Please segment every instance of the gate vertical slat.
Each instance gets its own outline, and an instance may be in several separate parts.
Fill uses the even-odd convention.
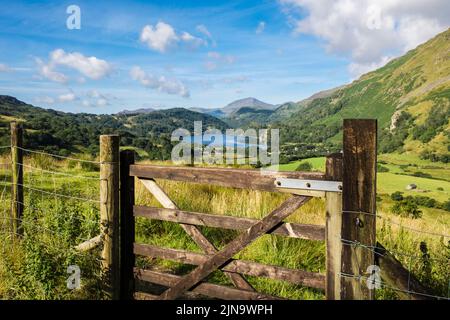
[[[342,245],[340,240],[342,221],[342,194],[334,192],[327,192],[325,196],[326,210],[326,291],[326,300],[338,300],[340,297],[340,283],[341,255]],[[335,153],[326,157],[326,179],[332,181],[342,181],[343,165],[343,158],[342,153]]]

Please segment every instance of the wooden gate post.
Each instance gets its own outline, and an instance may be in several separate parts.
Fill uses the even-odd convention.
[[[342,217],[342,194],[335,192],[327,192],[325,196],[326,208],[326,291],[326,300],[336,300],[340,299],[340,278],[342,246],[340,239],[341,235]],[[342,181],[343,161],[342,153],[335,153],[326,157],[326,179],[330,181]]]
[[[131,150],[125,150],[120,152],[120,199],[121,203],[120,216],[120,252],[121,288],[120,299],[127,300],[133,299],[134,293],[134,275],[135,257],[134,253],[135,231],[135,219],[133,214],[133,210],[135,202],[135,178],[130,175],[130,166],[135,163],[135,151]]]
[[[114,300],[119,299],[120,286],[119,245],[119,216],[120,212],[119,195],[119,135],[102,135],[100,138],[100,205],[101,235],[103,240],[102,261],[102,274],[105,284],[105,291],[108,297]]]
[[[11,122],[11,150],[12,172],[12,178],[11,207],[12,233],[14,237],[23,233],[23,230],[21,224],[24,209],[23,205],[24,201],[23,184],[23,149],[23,129],[22,124],[15,122]]]
[[[373,248],[376,244],[376,190],[377,140],[377,121],[372,119],[345,119],[344,123],[343,142],[343,201],[341,238],[342,244],[341,279],[341,299],[348,299],[365,300],[374,298],[374,290],[370,290],[367,284],[367,270],[369,266],[374,265],[374,255]]]

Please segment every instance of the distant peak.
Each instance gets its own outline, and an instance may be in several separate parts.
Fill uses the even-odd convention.
[[[123,111],[116,113],[119,115],[128,115],[143,114],[150,113],[156,110],[152,108],[139,108],[141,109],[129,110],[123,110]]]
[[[253,97],[249,97],[241,99],[232,102],[223,108],[224,113],[231,113],[243,107],[249,107],[259,109],[274,109],[276,106],[273,105],[259,100]]]

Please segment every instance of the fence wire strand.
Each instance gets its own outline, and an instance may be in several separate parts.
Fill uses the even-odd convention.
[[[344,213],[359,214],[367,215],[377,217],[375,218],[380,218],[388,222],[388,223],[396,225],[404,229],[419,233],[435,236],[446,238],[450,238],[450,234],[444,234],[426,231],[421,230],[407,226],[406,226],[401,223],[394,221],[391,219],[387,217],[380,215],[376,213],[372,213],[360,211],[354,211],[345,210],[341,211]]]
[[[387,285],[385,282],[381,281],[373,280],[366,276],[364,275],[356,275],[345,273],[339,272],[339,276],[343,278],[348,278],[360,281],[366,280],[367,281],[370,279],[371,283],[380,285],[381,286],[388,289],[405,293],[412,295],[419,295],[423,296],[440,300],[450,300],[450,298],[447,297],[434,295],[423,293],[407,290],[405,290]]]
[[[42,151],[37,151],[16,146],[13,147],[16,148],[25,152],[36,154],[44,155],[47,156],[61,159],[65,160],[74,161],[82,163],[87,163],[99,165],[104,164],[115,164],[112,162],[102,162],[98,161],[81,159],[77,158],[63,156],[46,152]]]

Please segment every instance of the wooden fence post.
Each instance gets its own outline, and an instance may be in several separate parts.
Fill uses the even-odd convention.
[[[102,274],[104,278],[105,286],[105,290],[108,297],[114,300],[119,299],[120,286],[119,233],[119,216],[120,212],[119,195],[119,136],[117,135],[102,135],[100,138],[100,205],[101,235],[103,240],[102,261]]]
[[[372,247],[376,246],[376,190],[377,140],[377,121],[370,119],[345,119],[344,123],[343,144],[343,162],[342,227],[341,231],[342,243],[341,282],[341,299],[348,299],[365,300],[374,298],[374,290],[370,290],[367,284],[367,268],[374,264],[374,253]]]
[[[135,219],[133,214],[133,210],[135,202],[135,178],[130,175],[130,166],[135,163],[135,152],[132,150],[125,150],[120,152],[120,199],[121,203],[120,218],[120,252],[121,288],[120,298],[124,300],[129,300],[133,299],[134,293],[134,275],[135,257],[133,247],[134,249],[135,235]]]
[[[24,208],[23,205],[24,201],[23,184],[23,149],[23,129],[22,124],[15,122],[11,122],[11,150],[12,172],[11,212],[12,226],[12,232],[14,237],[23,233],[21,222],[23,217],[23,212]]]
[[[340,299],[340,279],[342,246],[340,238],[341,237],[342,215],[342,194],[334,192],[327,192],[325,197],[326,205],[326,291],[326,300],[336,300]],[[332,181],[342,181],[343,161],[342,153],[335,153],[326,157],[326,179]]]

